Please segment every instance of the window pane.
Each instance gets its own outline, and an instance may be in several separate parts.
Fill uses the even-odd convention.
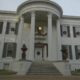
[[[3,56],[4,57],[11,57],[15,58],[16,56],[16,43],[4,43]]]
[[[72,59],[72,50],[71,45],[62,45],[62,50],[67,50],[66,51],[68,57],[68,59]],[[65,51],[63,52],[62,53],[62,57],[64,61],[64,57]]]
[[[73,31],[74,37],[80,37],[80,25],[77,25],[73,26]]]
[[[7,56],[10,57],[12,56],[13,50],[13,43],[11,44],[12,43],[8,43],[7,46]]]
[[[70,37],[70,26],[65,24],[60,26],[61,32],[61,36],[64,37]]]
[[[75,51],[76,59],[80,59],[80,45],[76,45],[75,47]]]

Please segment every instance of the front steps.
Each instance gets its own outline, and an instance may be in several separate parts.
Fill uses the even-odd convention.
[[[46,74],[57,75],[61,75],[61,74],[57,69],[52,63],[53,62],[42,61],[40,62],[33,62],[27,74],[34,74],[32,75],[37,74],[39,75],[44,74],[45,75]]]

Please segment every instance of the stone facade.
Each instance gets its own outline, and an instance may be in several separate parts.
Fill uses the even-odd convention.
[[[64,46],[67,50],[67,61],[68,59],[71,66],[71,70],[79,69],[80,67],[80,46],[80,40],[79,42],[80,34],[80,17],[70,16],[65,16],[63,15],[63,11],[61,7],[57,4],[49,0],[28,0],[19,6],[16,12],[6,11],[0,11],[0,69],[7,68],[7,70],[10,62],[11,64],[15,61],[21,60],[22,56],[22,51],[21,49],[24,43],[26,46],[27,50],[25,54],[26,54],[26,60],[37,61],[63,61],[64,59],[63,57],[64,53],[62,53],[62,49]],[[8,68],[10,69],[12,68]]]

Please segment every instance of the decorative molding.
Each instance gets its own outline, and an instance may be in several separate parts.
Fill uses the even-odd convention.
[[[63,31],[63,34],[66,35],[67,33],[67,31]]]
[[[58,11],[59,9],[59,11],[61,14],[62,15],[63,14],[63,10],[62,10],[61,6],[54,2],[49,0],[29,0],[25,2],[20,5],[17,10],[19,13],[19,9],[20,10],[27,5],[29,5],[33,3],[33,4],[36,3],[43,3],[53,6],[51,7],[55,7]]]

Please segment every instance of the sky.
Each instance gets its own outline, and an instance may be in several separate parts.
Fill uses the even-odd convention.
[[[63,14],[66,15],[79,16],[80,16],[80,0],[50,0],[53,1],[57,3],[61,6],[63,10]],[[16,11],[18,6],[25,1],[28,1],[26,0],[0,0],[0,10],[14,11]]]

